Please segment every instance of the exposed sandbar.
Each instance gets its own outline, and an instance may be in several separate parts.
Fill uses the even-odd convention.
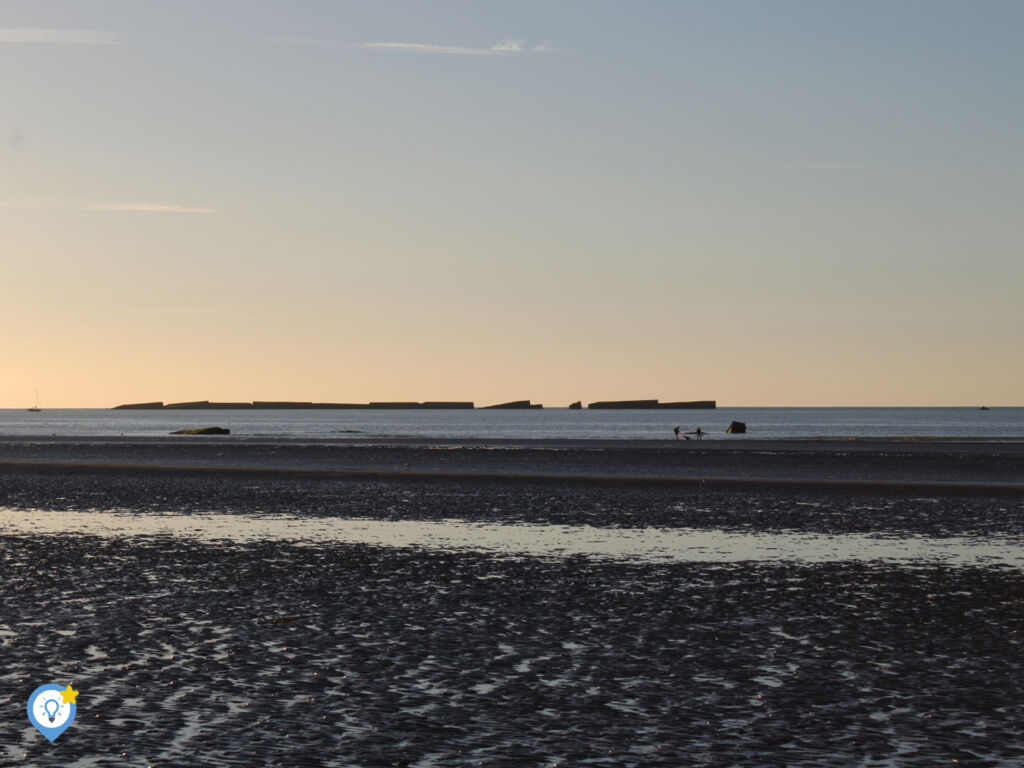
[[[743,488],[788,487],[797,484],[916,493],[962,493],[985,492],[1019,494],[1024,481],[1024,443],[999,442],[809,441],[544,441],[478,441],[261,438],[204,436],[201,440],[170,436],[162,438],[0,438],[0,463],[9,471],[63,467],[68,472],[73,464],[94,471],[151,471],[165,473],[230,471],[240,473],[307,472],[307,476],[400,477],[453,481],[458,479],[531,480],[552,483],[624,483],[686,487],[694,485]]]

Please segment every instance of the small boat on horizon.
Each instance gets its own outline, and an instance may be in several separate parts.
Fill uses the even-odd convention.
[[[41,408],[39,404],[38,390],[36,390],[35,397],[35,402],[34,406],[27,409],[28,412],[41,412]]]

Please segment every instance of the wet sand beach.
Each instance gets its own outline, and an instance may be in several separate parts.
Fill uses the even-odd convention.
[[[1021,693],[1024,569],[998,562],[951,566],[910,556],[903,561],[843,560],[656,561],[649,558],[482,552],[464,544],[379,546],[339,541],[90,533],[56,534],[0,527],[4,584],[0,634],[4,659],[0,764],[365,766],[562,765],[1019,765],[1024,759],[1024,697]],[[458,521],[516,526],[567,526],[570,531],[692,530],[909,540],[918,537],[1022,547],[1021,446],[1010,444],[801,444],[684,448],[667,445],[367,445],[350,442],[125,439],[0,440],[0,505],[14,516],[65,515],[79,522],[112,510],[141,519],[215,516],[242,528],[261,515],[307,520]],[[80,694],[76,722],[54,745],[37,735],[24,717],[24,701],[37,684],[72,681]],[[651,479],[789,480],[773,486],[647,482]]]
[[[412,438],[382,442],[357,438],[335,439],[180,436],[163,438],[143,437],[118,438],[0,437],[0,467],[36,464],[43,472],[79,466],[98,472],[107,464],[114,473],[142,466],[150,473],[163,470],[181,475],[183,468],[266,470],[287,475],[288,471],[372,477],[422,473],[431,478],[464,475],[537,478],[545,475],[560,483],[570,476],[583,476],[588,483],[600,478],[666,480],[683,484],[687,481],[755,480],[780,483],[957,484],[1004,486],[1024,490],[1024,441],[900,439],[683,441],[533,440],[455,440]]]

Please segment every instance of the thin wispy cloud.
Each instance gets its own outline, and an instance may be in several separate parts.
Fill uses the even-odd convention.
[[[131,212],[154,213],[187,214],[198,214],[203,215],[217,213],[217,209],[203,206],[146,203],[119,203],[85,204],[42,203],[28,202],[0,202],[0,209],[17,210],[41,210],[45,209],[79,211],[104,212]]]
[[[508,39],[492,45],[490,50],[497,52],[520,53],[524,51],[526,41],[522,39]]]
[[[121,204],[103,204],[83,206],[82,210],[98,211],[129,212],[172,213],[197,214],[211,214],[216,213],[217,209],[201,206],[156,204],[149,203],[125,203]]]
[[[113,45],[118,43],[118,33],[108,30],[47,28],[0,28],[0,44],[53,44],[76,45]]]
[[[299,37],[274,37],[269,40],[276,43],[322,47],[334,47],[355,48],[383,52],[419,54],[458,55],[471,56],[509,56],[529,53],[554,51],[546,41],[528,48],[526,40],[511,38],[497,42],[487,48],[408,42],[384,41],[351,43],[321,38]]]
[[[857,169],[861,167],[860,164],[844,162],[821,162],[800,161],[789,163],[783,165],[784,168],[797,169],[822,170],[836,170]]]
[[[529,48],[529,52],[536,53],[569,53],[574,52],[575,49],[569,48],[557,48],[552,46],[549,41],[546,40]]]
[[[349,47],[391,52],[427,54],[458,55],[509,55],[512,51],[503,49],[487,48],[476,48],[416,43],[390,42],[369,42],[350,44]]]

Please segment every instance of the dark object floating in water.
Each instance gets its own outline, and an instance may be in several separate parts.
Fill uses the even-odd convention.
[[[540,404],[534,404],[529,400],[519,400],[490,406],[483,407],[482,409],[540,409],[544,406]]]
[[[990,410],[989,407],[985,406],[981,406],[979,410],[986,411]]]
[[[711,400],[705,401],[685,401],[661,403],[656,399],[646,400],[606,401],[600,401],[588,404],[588,408],[593,409],[716,409],[716,401]]]
[[[746,433],[746,423],[737,421],[732,421],[728,427],[726,431],[729,434],[742,434]]]
[[[582,402],[580,401],[575,401],[568,406],[569,409],[578,410],[582,409]]]
[[[185,435],[225,435],[230,434],[230,430],[222,427],[206,427],[204,428],[182,429],[170,433],[170,434]]]

